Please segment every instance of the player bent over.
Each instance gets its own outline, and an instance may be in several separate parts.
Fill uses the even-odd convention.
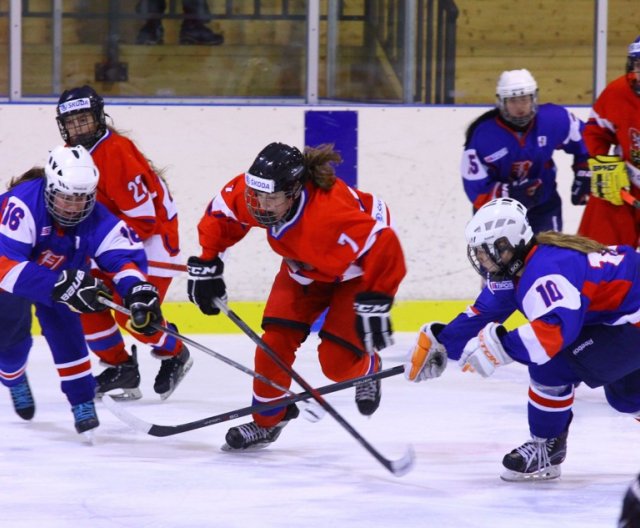
[[[456,360],[462,369],[488,377],[500,366],[516,361],[528,366],[530,376],[528,418],[531,439],[504,456],[502,479],[511,481],[552,479],[560,476],[560,467],[566,456],[568,430],[571,421],[575,387],[582,382],[592,388],[603,387],[608,403],[619,412],[640,417],[640,329],[638,325],[640,309],[640,255],[628,246],[607,247],[588,238],[552,232],[533,234],[523,205],[509,197],[490,201],[476,213],[465,229],[469,257],[474,268],[487,280],[487,284],[472,306],[448,324],[428,323],[423,326],[405,369],[405,376],[412,382],[440,376],[445,368],[447,358]],[[509,332],[501,324],[517,309],[528,319],[528,323]]]
[[[214,305],[214,299],[227,299],[220,253],[242,239],[252,227],[264,228],[269,246],[284,259],[275,278],[263,315],[263,339],[288,366],[294,363],[296,351],[309,334],[311,325],[324,310],[329,308],[320,335],[318,357],[324,374],[333,381],[342,381],[379,371],[381,367],[378,351],[391,344],[390,311],[394,296],[406,271],[403,254],[397,235],[389,224],[390,219],[386,205],[373,195],[349,187],[335,175],[334,165],[342,160],[331,144],[305,149],[304,154],[294,147],[280,143],[271,143],[260,152],[248,171],[232,179],[212,200],[198,226],[202,254],[188,259],[188,295],[204,314],[214,315],[220,312]],[[229,429],[223,449],[234,450],[262,447],[276,440],[287,422],[298,415],[297,406],[290,406],[252,416],[255,421]],[[357,385],[355,399],[360,413],[371,416],[380,405],[381,383],[377,380]],[[281,386],[289,388],[292,379],[258,346],[255,357],[255,370]],[[269,402],[283,398],[283,392],[255,379],[253,387],[253,403]]]
[[[112,275],[115,288],[131,312],[130,324],[136,331],[147,334],[157,333],[150,324],[162,322],[158,293],[155,287],[146,281],[147,262],[141,244],[133,239],[127,226],[96,202],[99,173],[89,153],[81,146],[70,148],[59,146],[51,151],[44,169],[34,168],[11,182],[9,191],[3,197],[2,219],[0,223],[0,288],[13,295],[5,294],[0,319],[3,328],[31,308],[21,297],[34,303],[43,334],[49,345],[61,380],[61,388],[71,405],[77,432],[83,433],[99,426],[94,404],[95,384],[78,313],[98,312],[106,308],[99,300],[99,295],[112,296],[103,284],[89,273],[91,259],[104,272]],[[0,354],[1,382],[10,387],[16,411],[22,418],[31,419],[36,408],[25,375],[29,347],[23,339],[16,346],[3,348]],[[21,398],[15,397],[13,388],[24,382],[25,391]],[[19,406],[30,397],[30,405]]]

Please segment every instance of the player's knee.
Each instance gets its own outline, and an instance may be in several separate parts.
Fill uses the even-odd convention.
[[[362,354],[355,347],[351,347],[347,344],[328,339],[324,336],[318,350],[320,366],[324,375],[329,379],[336,381],[347,379],[359,376],[364,368],[363,364],[369,362],[369,358]]]
[[[262,338],[265,343],[282,358],[292,361],[296,351],[305,338],[305,333],[299,330],[281,325],[270,324],[266,327]],[[263,351],[258,347],[259,353]]]

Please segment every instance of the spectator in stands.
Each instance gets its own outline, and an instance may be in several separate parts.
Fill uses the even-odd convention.
[[[184,19],[182,23],[179,38],[180,44],[210,45],[221,45],[224,41],[223,35],[214,32],[204,25],[212,20],[211,14],[206,0],[182,0]],[[136,6],[136,13],[148,15],[148,19],[139,31],[136,40],[137,44],[155,45],[164,43],[164,31],[161,20],[167,4],[165,0],[139,0]]]
[[[501,197],[511,197],[522,203],[527,209],[527,216],[534,232],[562,230],[561,198],[557,190],[556,176],[557,170],[552,157],[555,151],[560,149],[573,156],[574,181],[571,189],[573,205],[582,205],[586,202],[590,189],[590,174],[587,161],[589,157],[582,136],[583,123],[564,107],[550,103],[538,105],[538,86],[534,78],[527,69],[503,71],[499,78],[496,89],[496,107],[478,117],[467,129],[461,167],[464,189],[475,211],[490,200]]]

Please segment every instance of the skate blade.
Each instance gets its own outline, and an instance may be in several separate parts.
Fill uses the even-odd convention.
[[[133,388],[129,389],[120,389],[123,391],[119,393],[113,393],[109,391],[105,393],[96,393],[96,399],[100,400],[107,394],[116,401],[120,402],[129,401],[133,401],[138,400],[142,398],[142,394],[139,388]]]
[[[193,365],[193,360],[194,359],[190,358],[184,366],[181,376],[177,379],[172,388],[168,391],[159,395],[162,401],[168,399],[171,394],[175,391]]]
[[[226,443],[220,447],[221,451],[231,453],[239,453],[259,451],[267,447],[271,442],[255,444],[246,448],[237,449],[230,446]]]
[[[86,445],[91,446],[95,445],[96,438],[95,437],[95,429],[93,429],[80,433],[81,439],[83,444]]]
[[[555,465],[532,473],[521,473],[506,469],[500,476],[501,479],[508,482],[536,482],[556,479],[561,476],[561,470],[559,465]]]

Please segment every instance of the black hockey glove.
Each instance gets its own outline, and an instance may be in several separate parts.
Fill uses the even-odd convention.
[[[214,299],[220,299],[225,302],[227,301],[226,286],[223,278],[224,264],[219,257],[209,261],[206,261],[194,256],[188,259],[187,266],[189,275],[188,284],[188,296],[190,301],[198,306],[201,311],[207,315],[217,315],[221,311],[214,305]]]
[[[356,330],[363,344],[366,351],[370,354],[383,349],[393,344],[390,314],[393,298],[381,293],[375,292],[363,292],[356,295],[354,305],[354,309],[356,316]]]
[[[574,173],[574,179],[571,188],[571,201],[573,205],[585,205],[590,194],[591,182],[591,173],[587,162],[575,164],[573,167]]]
[[[502,197],[510,197],[520,202],[526,207],[530,207],[537,204],[542,193],[542,180],[538,178],[533,179],[527,179],[507,184],[502,184]]]
[[[160,301],[157,288],[153,285],[147,282],[141,282],[135,285],[124,299],[124,305],[131,311],[130,319],[133,330],[145,335],[153,335],[158,331],[151,324],[156,323],[160,324],[163,318],[160,307]]]
[[[107,306],[103,304],[98,300],[98,296],[102,296],[111,300],[111,294],[102,281],[94,277],[87,272],[80,270],[75,270],[71,269],[62,271],[55,284],[52,293],[53,300],[67,305],[72,311],[80,313],[89,313],[102,311],[107,309]]]

